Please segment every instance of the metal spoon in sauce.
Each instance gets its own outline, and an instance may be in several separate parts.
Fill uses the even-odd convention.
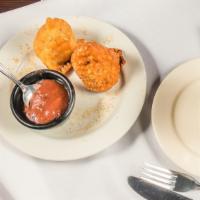
[[[22,91],[23,95],[22,94],[24,104],[27,106],[29,105],[30,100],[32,97],[32,96],[36,89],[36,85],[38,84],[26,85],[21,82],[22,81],[17,80],[17,78],[11,73],[7,67],[5,67],[1,62],[0,65],[0,73],[1,73],[11,80],[17,85],[19,86]]]

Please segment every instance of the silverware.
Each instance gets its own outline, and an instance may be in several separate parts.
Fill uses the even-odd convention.
[[[192,199],[185,197],[175,192],[159,187],[153,184],[148,183],[143,180],[143,179],[130,176],[129,178],[128,176],[128,182],[131,187],[132,188],[139,194],[145,198],[145,199],[150,200],[192,200]]]
[[[200,189],[200,183],[192,177],[188,175],[178,172],[160,167],[147,163],[146,162],[142,172],[141,178],[146,181],[148,182],[164,188],[167,189],[179,192],[184,192],[196,189]]]
[[[19,86],[22,91],[23,95],[23,103],[24,101],[25,105],[29,105],[29,102],[32,96],[36,89],[37,85],[38,84],[28,85],[24,85],[21,81],[17,80],[17,78],[11,73],[7,67],[5,67],[1,62],[0,64],[0,73],[1,73],[11,80],[16,84]]]

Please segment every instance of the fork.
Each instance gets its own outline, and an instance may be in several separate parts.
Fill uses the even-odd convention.
[[[166,189],[178,192],[186,192],[191,190],[200,189],[200,182],[199,182],[192,177],[183,173],[178,172],[160,167],[147,163],[145,163],[140,178],[148,182],[156,185]]]

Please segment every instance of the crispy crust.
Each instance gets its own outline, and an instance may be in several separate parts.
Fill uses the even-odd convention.
[[[58,71],[64,74],[66,74],[71,68],[70,64],[66,64],[70,59],[72,53],[75,47],[76,43],[75,35],[74,34],[69,24],[65,21],[61,19],[55,18],[47,18],[46,22],[39,30],[36,35],[34,42],[34,49],[36,54],[49,69],[57,70]]]
[[[88,42],[84,40],[78,40],[76,48],[72,55],[71,62],[74,69],[80,78],[83,82],[84,86],[89,90],[97,92],[102,92],[108,90],[118,82],[120,75],[121,67],[124,63],[124,61],[121,50],[111,48],[107,48],[95,42]]]

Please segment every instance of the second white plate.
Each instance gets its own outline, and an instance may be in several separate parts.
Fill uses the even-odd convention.
[[[181,65],[172,71],[164,80],[161,84],[155,96],[152,109],[152,120],[154,131],[156,135],[158,141],[161,147],[168,157],[178,166],[189,173],[200,176],[200,59],[196,59],[185,63]]]

